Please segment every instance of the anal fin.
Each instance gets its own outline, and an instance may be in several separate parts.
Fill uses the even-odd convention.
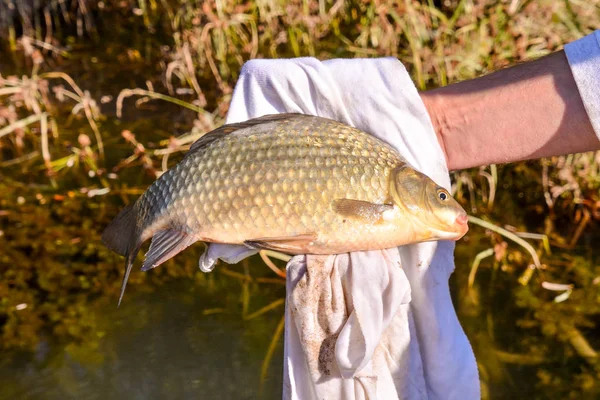
[[[173,229],[169,229],[167,230],[161,230],[153,235],[151,244],[149,249],[145,256],[145,260],[141,269],[143,271],[147,271],[165,262],[194,243],[198,240],[195,236]]]
[[[317,238],[317,233],[307,233],[293,236],[277,237],[270,237],[258,238],[244,241],[244,244],[250,247],[260,249],[266,249],[278,251],[285,253],[296,254],[304,254],[309,252],[309,248]]]
[[[332,209],[339,215],[346,217],[359,219],[369,223],[375,223],[381,220],[384,212],[393,209],[393,204],[378,204],[365,201],[349,199],[343,199],[337,199],[332,202]]]

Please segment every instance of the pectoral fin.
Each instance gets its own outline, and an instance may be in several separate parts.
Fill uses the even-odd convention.
[[[198,240],[195,236],[173,229],[158,231],[153,235],[151,244],[149,249],[145,256],[145,260],[142,267],[142,271],[146,271],[155,267],[165,262],[194,243]]]
[[[349,199],[338,199],[333,201],[332,207],[335,212],[342,216],[350,218],[357,218],[369,223],[375,223],[381,220],[384,212],[393,209],[393,204],[378,204],[365,201]]]
[[[252,239],[244,241],[244,244],[250,247],[260,249],[268,249],[290,254],[304,254],[309,252],[309,248],[317,238],[316,233],[308,233],[299,235],[283,237],[273,237]]]

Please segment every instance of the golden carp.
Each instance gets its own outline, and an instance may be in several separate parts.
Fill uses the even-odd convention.
[[[341,123],[320,117],[298,114],[277,114],[223,126],[205,135],[193,144],[183,160],[159,177],[137,201],[127,206],[105,230],[102,239],[109,248],[127,258],[121,298],[134,260],[143,242],[152,238],[142,269],[147,270],[163,263],[197,241],[246,245],[253,248],[271,249],[290,254],[329,254],[390,248],[407,244],[440,239],[459,240],[468,230],[466,213],[447,191],[410,166],[394,148],[373,136]]]

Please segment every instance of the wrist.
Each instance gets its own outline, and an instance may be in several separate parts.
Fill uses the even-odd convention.
[[[446,142],[444,137],[447,132],[448,124],[443,121],[446,121],[443,113],[445,108],[443,105],[444,100],[442,96],[438,95],[434,89],[429,91],[419,93],[428,114],[438,141],[444,155],[447,166],[450,168],[449,155],[447,151]]]

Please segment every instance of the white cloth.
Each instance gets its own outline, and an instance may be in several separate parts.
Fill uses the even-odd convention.
[[[565,45],[564,50],[585,108],[594,130],[600,140],[600,30],[598,30],[580,39]]]
[[[380,251],[361,252],[331,256],[296,256],[287,264],[287,291],[284,352],[284,398],[305,400],[318,399],[425,399],[464,400],[481,398],[476,362],[470,345],[460,325],[451,301],[448,280],[454,268],[454,242],[431,242]],[[254,60],[245,64],[234,92],[227,120],[231,123],[273,113],[298,112],[331,118],[356,127],[389,142],[414,166],[442,186],[449,188],[450,182],[443,154],[424,106],[406,70],[398,60],[389,58],[319,61],[313,57],[287,60]],[[217,257],[229,262],[239,260],[244,249],[237,246],[211,244],[207,256],[200,260],[203,270],[210,270]]]

